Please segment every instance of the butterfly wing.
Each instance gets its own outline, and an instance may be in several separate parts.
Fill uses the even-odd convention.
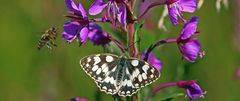
[[[134,87],[139,88],[143,87],[150,84],[155,81],[160,77],[160,73],[155,67],[148,63],[142,60],[133,59],[129,59],[128,64],[131,66],[129,66],[131,69],[132,70],[131,75],[133,79]]]
[[[81,67],[83,67],[83,70],[93,79],[97,82],[103,82],[101,81],[105,80],[106,76],[107,76],[109,71],[110,71],[115,67],[116,67],[118,63],[117,64],[118,56],[111,54],[97,54],[93,55],[87,56],[81,59],[80,62]]]
[[[157,69],[148,63],[142,60],[134,59],[128,59],[127,63],[128,67],[128,70],[126,72],[127,75],[124,78],[122,86],[119,90],[118,93],[120,96],[130,96],[138,91],[140,88],[150,84],[155,81],[160,77],[160,74]]]
[[[131,74],[132,72],[131,68],[126,68],[126,72],[125,76],[124,76],[120,87],[121,87],[118,91],[118,95],[121,96],[130,96],[138,91],[139,89],[135,87],[133,82],[133,78]]]
[[[103,91],[108,94],[112,94],[112,95],[117,93],[118,91],[118,89],[116,83],[116,79],[115,72],[109,72],[104,80],[99,82],[100,81],[96,81],[96,83],[100,90]],[[117,68],[116,66],[115,68]]]

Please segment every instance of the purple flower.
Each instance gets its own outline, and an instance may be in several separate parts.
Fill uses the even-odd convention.
[[[236,68],[235,75],[236,79],[240,79],[240,67],[238,68]]]
[[[69,101],[90,101],[88,99],[82,98],[76,97],[78,98],[73,98]]]
[[[164,3],[166,3],[168,7],[169,15],[170,19],[174,25],[175,25],[179,24],[178,19],[179,18],[183,21],[185,22],[185,18],[184,20],[182,12],[187,12],[191,13],[195,12],[196,8],[197,8],[197,4],[196,0],[166,0],[166,2]]]
[[[87,38],[88,38],[89,28],[88,29],[89,25],[89,21],[86,13],[83,7],[80,2],[77,6],[72,0],[65,0],[67,8],[68,8],[70,14],[73,14],[69,16],[66,17],[69,17],[73,19],[73,20],[70,21],[65,23],[64,26],[64,32],[62,34],[63,39],[68,40],[66,41],[71,42],[75,39],[78,38],[78,39],[80,43],[80,45],[86,42]]]
[[[96,45],[104,45],[110,42],[110,38],[108,37],[106,32],[103,32],[101,27],[96,24],[92,24],[94,23],[90,24],[89,29],[90,31],[88,35],[88,39]]]
[[[180,50],[180,52],[181,52],[184,59],[190,62],[194,62],[197,58],[198,56],[203,57],[204,53],[200,51],[201,46],[199,42],[196,38],[192,38],[191,39],[192,35],[196,34],[197,30],[198,17],[192,17],[192,19],[188,21],[184,27],[183,28],[180,36],[177,41],[178,42],[178,46]]]
[[[127,14],[126,12],[126,8],[124,4],[124,0],[109,0],[106,2],[105,2],[102,0],[95,0],[95,1],[91,6],[89,10],[89,14],[92,15],[96,15],[100,13],[107,7],[107,15],[108,19],[112,21],[114,24],[117,19],[124,27],[126,24],[126,18]]]
[[[206,92],[202,90],[198,84],[193,80],[189,81],[178,81],[177,84],[179,88],[183,88],[186,89],[186,93],[188,98],[191,100],[202,98],[205,96],[203,95],[207,93]]]
[[[160,71],[162,67],[162,65],[161,61],[156,58],[152,52],[150,52],[147,62],[153,66],[158,70]],[[144,51],[142,54],[141,59],[144,59],[145,56],[147,51]]]

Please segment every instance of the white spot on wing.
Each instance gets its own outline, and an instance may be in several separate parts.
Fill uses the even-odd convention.
[[[101,88],[105,90],[108,88],[105,86],[103,87]]]
[[[96,64],[92,69],[92,71],[96,71],[98,68],[98,66]]]
[[[137,77],[139,74],[140,73],[138,69],[135,69],[133,73],[133,78]]]
[[[108,89],[109,92],[112,92],[112,89]]]
[[[96,71],[96,73],[98,76],[101,72],[101,68],[97,68],[99,69]]]
[[[140,85],[136,83],[135,86],[136,87],[138,87]]]
[[[149,76],[152,78],[155,76],[152,74]]]
[[[145,73],[147,73],[147,71],[149,68],[149,66],[147,65],[145,65],[142,67]]]
[[[152,67],[151,72],[154,73],[155,69],[153,68]]]
[[[94,65],[98,64],[101,60],[100,57],[94,57]]]
[[[100,67],[103,69],[105,69],[107,66],[107,64],[105,63]]]
[[[123,91],[120,93],[125,94],[125,92]]]
[[[146,74],[144,73],[143,72],[142,77],[145,81],[147,78]]]
[[[116,70],[117,66],[116,66],[110,71],[114,72]]]
[[[137,66],[139,63],[139,61],[137,60],[132,60],[131,63],[133,66]]]
[[[91,60],[91,58],[89,56],[87,59],[87,62],[90,62]]]
[[[125,92],[128,94],[130,94],[130,91]]]
[[[132,87],[132,84],[131,80],[128,80],[127,82],[127,86],[130,87]]]
[[[110,83],[112,84],[116,84],[114,83],[115,81],[113,77],[112,76],[110,79]]]
[[[108,62],[112,62],[113,61],[113,57],[111,56],[106,56],[106,61]]]
[[[108,67],[105,67],[103,70],[104,73],[108,72]]]
[[[110,77],[106,77],[104,81],[107,83],[111,82],[110,81]]]
[[[138,79],[140,83],[142,80],[142,76],[140,75],[138,75]]]
[[[100,77],[98,77],[98,80],[102,80],[102,78]]]
[[[127,79],[125,79],[122,84],[122,86],[128,85],[127,84]]]

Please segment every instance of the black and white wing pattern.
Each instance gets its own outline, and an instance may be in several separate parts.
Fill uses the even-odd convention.
[[[116,60],[118,60],[118,56],[111,54],[95,54],[97,55],[93,55],[87,56],[81,59],[80,62],[81,67],[83,67],[83,69],[90,77],[96,81],[103,81],[106,77],[107,72],[112,70],[113,68],[117,66],[117,64],[118,64]]]
[[[128,67],[126,71],[126,74],[122,82],[123,82],[121,87],[118,91],[118,95],[123,96],[131,96],[131,95],[136,93],[140,88],[148,85],[157,80],[160,76],[160,74],[158,70],[154,67],[148,63],[142,60],[136,59],[127,59],[127,63]]]
[[[120,96],[131,96],[131,95],[136,93],[140,88],[150,84],[155,81],[160,77],[160,74],[158,70],[154,67],[146,62],[142,60],[131,58],[129,59],[125,57],[119,57],[115,55],[109,54],[98,54],[96,55],[92,55],[85,57],[84,58],[80,60],[80,64],[83,68],[83,69],[90,77],[94,79],[95,82],[100,89],[100,90],[105,92],[108,94],[117,94]]]
[[[134,87],[139,88],[146,86],[157,80],[160,76],[160,73],[155,67],[148,63],[142,60],[134,59],[128,59],[128,64],[130,65],[129,68],[131,68],[132,72],[131,73],[131,77],[132,75]]]

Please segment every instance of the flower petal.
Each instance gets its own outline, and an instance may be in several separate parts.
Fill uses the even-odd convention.
[[[79,23],[74,21],[68,21],[70,22],[66,22],[64,25],[64,32],[62,34],[63,39],[67,40],[68,42],[72,42],[77,36],[79,29]]]
[[[66,5],[70,12],[71,11],[75,13],[80,14],[81,14],[80,10],[79,9],[75,3],[71,0],[65,0]]]
[[[196,17],[192,17],[191,20],[188,21],[183,28],[181,34],[180,38],[183,40],[190,38],[193,34],[195,34],[197,30],[198,18],[199,17],[194,16]]]
[[[76,97],[78,98],[73,98],[69,101],[90,101],[88,99],[82,98]]]
[[[84,18],[88,16],[87,15],[86,12],[80,2],[78,5],[78,6],[75,4],[73,0],[65,0],[66,5],[69,10],[70,11],[77,14],[82,15]]]
[[[197,8],[197,4],[196,0],[179,0],[179,4],[181,7],[180,6],[181,10],[181,11],[186,12],[192,13],[195,12],[196,8]]]
[[[87,14],[84,8],[80,2],[78,5],[79,7],[78,8],[81,13],[84,19],[85,18],[87,17]]]
[[[201,89],[201,87],[194,81],[196,80],[191,80],[189,81],[178,81],[177,84],[179,88],[183,88],[186,89],[187,97],[189,97],[190,101],[191,100],[202,98],[205,96],[203,95],[207,93],[205,92]]]
[[[179,15],[180,17],[181,15],[179,11],[176,7],[169,7],[168,5],[168,10],[170,19],[173,24],[175,25],[179,24],[178,19]]]
[[[86,41],[88,37],[89,30],[88,27],[83,27],[79,33],[80,34],[78,38],[79,38],[80,45],[84,44]]]
[[[149,54],[147,62],[153,66],[158,70],[160,71],[162,67],[162,65],[161,61],[156,58],[152,52],[149,53],[151,54]],[[146,55],[146,52],[148,51],[144,51],[141,56],[141,59],[144,59]]]
[[[198,41],[199,40],[192,39],[194,40],[189,40],[188,42],[184,43],[181,44],[180,42],[179,48],[181,52],[184,59],[190,62],[194,62],[197,58],[199,56],[200,50],[201,45],[200,44]]]
[[[124,7],[119,7],[119,13],[117,19],[118,17],[118,21],[123,25],[121,26],[126,26],[126,15],[127,17],[126,8]]]
[[[95,44],[96,45],[104,45],[108,43],[109,41],[110,43],[110,39],[106,36],[105,32],[102,32],[102,28],[96,24],[90,24],[89,28],[90,30],[89,34],[88,35],[89,40]]]
[[[102,1],[104,0],[95,0],[95,2],[93,3],[89,9],[89,14],[92,15],[96,15],[102,12],[103,10],[107,5],[107,4]]]
[[[190,85],[186,88],[187,96],[191,99],[197,99],[201,98],[204,94],[203,90],[202,90],[198,84],[194,83],[195,84]]]

